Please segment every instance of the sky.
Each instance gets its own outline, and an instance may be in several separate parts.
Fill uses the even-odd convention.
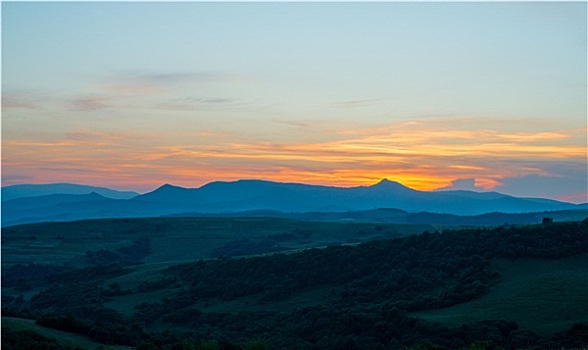
[[[523,197],[543,197],[580,203],[587,201],[587,2],[473,2],[281,3],[178,2],[174,3],[132,2],[2,2],[2,184],[68,182],[147,192],[165,183],[194,188],[215,180],[259,179],[339,186],[372,185],[384,177],[419,190],[458,189],[499,192]]]

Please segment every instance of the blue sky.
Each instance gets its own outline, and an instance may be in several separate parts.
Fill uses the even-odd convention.
[[[421,189],[466,186],[471,189],[498,190],[510,194],[586,201],[586,3],[170,3],[2,3],[3,184],[67,181],[146,191],[166,182],[193,188],[209,181],[254,178],[350,186],[372,183],[384,177]]]

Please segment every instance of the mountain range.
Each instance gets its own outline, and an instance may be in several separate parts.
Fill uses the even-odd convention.
[[[374,210],[380,208],[391,208],[410,213],[424,212],[468,216],[490,213],[523,213],[574,210],[586,210],[588,206],[537,198],[520,198],[493,192],[451,191],[430,192],[415,190],[393,181],[384,179],[374,185],[344,188],[293,183],[285,183],[257,180],[240,180],[232,182],[212,182],[198,188],[185,188],[166,184],[149,193],[122,192],[103,188],[69,184],[41,185],[18,185],[2,187],[2,226],[47,221],[65,221],[100,218],[142,217],[180,215],[241,215],[257,211],[262,215],[263,211],[290,213],[339,213]]]
[[[140,194],[133,191],[120,191],[107,188],[75,184],[67,183],[54,183],[52,184],[28,184],[14,185],[2,187],[1,196],[2,194],[2,201],[25,197],[30,197],[57,194],[69,194],[76,195],[89,194],[94,192],[108,198],[119,199],[130,199]]]

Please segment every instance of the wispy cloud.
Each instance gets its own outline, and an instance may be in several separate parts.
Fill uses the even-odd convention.
[[[272,121],[275,123],[302,128],[307,128],[312,127],[313,124],[309,122],[300,121],[294,120],[285,120],[273,119]]]
[[[81,96],[73,98],[70,102],[71,104],[71,108],[75,110],[86,111],[94,111],[106,109],[112,107],[112,98],[106,96],[90,95],[85,96]]]
[[[314,181],[347,185],[372,183],[383,177],[393,178],[419,189],[432,189],[446,186],[457,178],[475,178],[474,186],[490,189],[500,184],[500,179],[519,173],[545,172],[545,170],[527,165],[526,159],[537,159],[536,165],[545,165],[566,160],[581,164],[586,150],[580,145],[524,145],[523,141],[536,139],[527,137],[507,137],[518,140],[519,144],[483,143],[477,144],[477,134],[471,134],[469,138],[463,133],[454,143],[435,144],[441,136],[436,132],[429,136],[421,134],[411,141],[409,137],[388,133],[381,135],[366,135],[365,137],[318,143],[280,144],[265,142],[242,143],[224,142],[204,146],[186,145],[159,149],[164,158],[189,159],[207,164],[210,169],[232,166],[236,177],[243,175],[244,169],[254,169],[257,175],[267,174],[272,179],[278,179],[274,173],[277,164],[289,170],[290,181]],[[451,133],[441,139],[452,138]],[[471,143],[463,143],[468,138]]]
[[[68,109],[91,112],[106,109],[120,110],[141,109],[183,111],[205,110],[221,108],[241,107],[245,104],[231,97],[214,95],[207,92],[201,88],[194,89],[195,86],[217,83],[233,83],[247,80],[235,74],[219,72],[198,72],[147,73],[133,72],[125,72],[114,74],[101,81],[94,82],[76,96],[65,98],[65,104]],[[9,101],[11,106],[17,106],[15,102]]]
[[[150,147],[150,140],[157,139],[160,135],[152,134],[143,134],[132,132],[108,132],[91,129],[80,129],[68,132],[60,139],[51,141],[18,139],[3,140],[3,185],[22,182],[17,178],[25,173],[29,182],[35,183],[58,182],[68,181],[72,182],[110,186],[114,188],[134,188],[142,190],[148,189],[140,183],[152,184],[159,179],[157,165],[151,163],[153,151]]]
[[[577,190],[560,193],[581,193],[581,183],[586,181],[586,148],[583,134],[586,130],[572,130],[552,128],[533,132],[512,131],[483,128],[476,129],[467,123],[455,124],[439,124],[418,120],[400,122],[373,128],[350,128],[333,133],[333,137],[312,141],[304,136],[313,124],[303,124],[301,130],[287,128],[297,136],[281,142],[258,140],[238,132],[234,133],[215,127],[178,133],[150,132],[116,132],[82,128],[69,131],[59,140],[51,141],[33,140],[3,140],[3,160],[8,169],[20,169],[21,173],[35,174],[46,179],[53,176],[57,179],[69,174],[72,178],[87,180],[91,177],[97,182],[109,177],[113,182],[128,181],[136,190],[144,190],[156,183],[170,182],[186,186],[196,186],[212,180],[229,180],[241,178],[262,178],[270,180],[349,186],[372,184],[385,177],[399,181],[416,189],[431,190],[445,187],[477,189],[495,189],[514,194],[517,178],[562,189],[569,185]],[[9,175],[16,176],[20,173],[13,171]]]
[[[342,108],[358,108],[371,106],[376,104],[378,100],[376,99],[358,99],[356,100],[348,100],[336,102],[334,105],[337,107]]]
[[[507,193],[517,196],[524,197],[545,197],[572,201],[578,203],[584,203],[588,201],[588,184],[585,179],[580,176],[528,174],[527,175],[501,178],[499,183],[495,188],[496,191]]]
[[[2,95],[2,110],[11,109],[36,109],[40,107],[30,98],[22,96],[12,96]]]
[[[438,189],[439,191],[450,190],[459,190],[482,191],[488,189],[476,183],[476,178],[467,178],[465,179],[456,179],[451,181],[451,185],[443,187]],[[492,188],[497,184],[494,182]]]
[[[213,110],[231,108],[237,108],[245,105],[234,99],[230,98],[208,97],[184,97],[178,98],[167,99],[155,104],[148,108],[163,110],[184,111]]]
[[[101,89],[109,93],[128,95],[149,95],[166,93],[177,88],[197,84],[228,83],[236,83],[250,81],[247,77],[230,72],[214,71],[186,72],[138,72],[128,71],[126,72],[119,72],[108,78],[101,84]]]

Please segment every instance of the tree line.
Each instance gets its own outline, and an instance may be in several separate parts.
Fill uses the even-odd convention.
[[[489,320],[452,328],[408,316],[408,312],[445,307],[474,299],[486,294],[501,277],[492,267],[491,260],[499,258],[517,259],[524,258],[558,259],[588,252],[588,220],[581,222],[493,228],[475,228],[456,231],[428,232],[418,235],[364,243],[352,246],[341,245],[289,254],[278,253],[264,257],[211,259],[170,266],[160,280],[142,282],[132,289],[122,289],[116,284],[95,288],[98,282],[126,272],[129,267],[114,265],[101,266],[103,275],[89,267],[84,270],[60,272],[52,284],[25,302],[3,306],[2,315],[24,315],[38,319],[39,324],[86,335],[103,343],[135,346],[139,349],[187,349],[203,339],[213,339],[225,349],[238,348],[251,339],[265,339],[265,348],[277,349],[400,349],[406,347],[428,349],[465,349],[477,343],[487,349],[514,348],[574,348],[588,343],[588,324],[580,323],[556,335],[543,335],[522,329],[513,321]],[[264,305],[283,301],[316,288],[331,289],[331,296],[321,304],[270,312]],[[162,289],[166,297],[136,304],[132,318],[124,317],[116,310],[106,307],[105,303],[118,295],[145,293]],[[260,307],[237,313],[203,312],[203,305],[219,298],[227,302],[243,298]],[[156,323],[167,330],[154,331],[151,326]]]

